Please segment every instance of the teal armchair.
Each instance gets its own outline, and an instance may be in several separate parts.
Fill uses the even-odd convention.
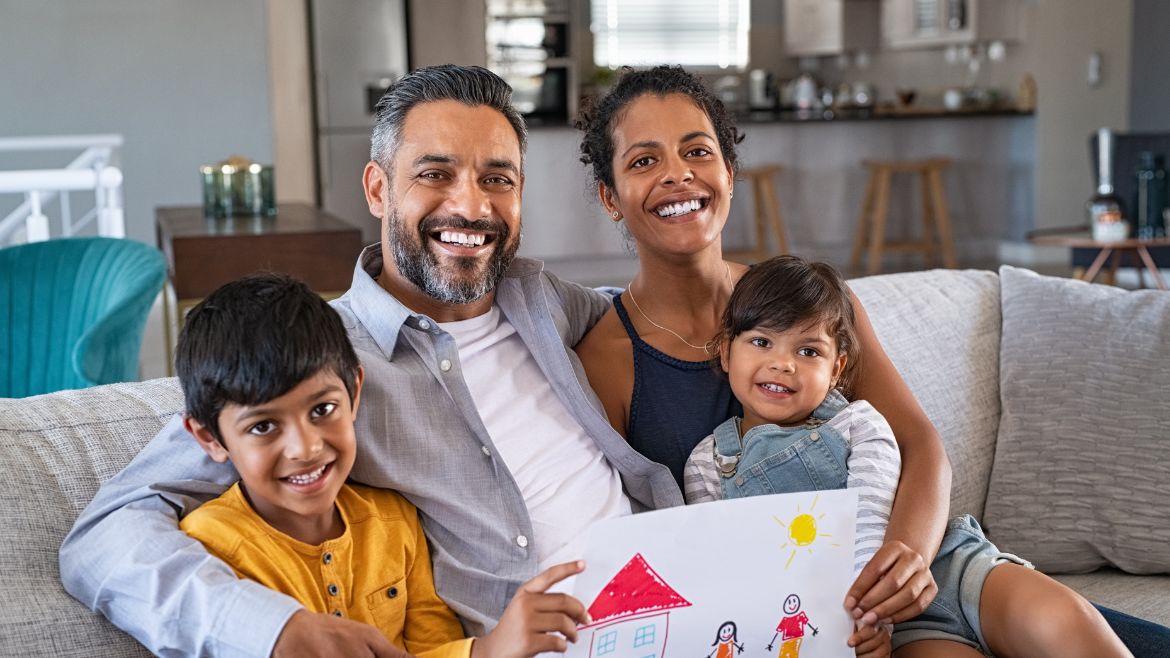
[[[158,250],[137,241],[97,237],[60,239],[0,248],[0,398],[13,398],[136,379],[139,352],[148,313],[165,280],[166,262]]]

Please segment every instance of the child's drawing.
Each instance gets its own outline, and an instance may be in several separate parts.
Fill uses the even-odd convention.
[[[857,493],[848,489],[759,496],[641,513],[596,523],[584,541],[586,567],[571,586],[573,595],[587,605],[592,623],[579,629],[578,638],[564,655],[568,658],[778,658],[853,658],[854,652],[847,644],[854,622],[842,604],[852,580]]]
[[[588,628],[589,658],[660,658],[664,656],[669,629],[669,616],[672,609],[692,606],[689,602],[665,582],[661,576],[651,568],[641,554],[636,554],[605,586],[587,610],[594,623]]]
[[[776,632],[772,640],[767,646],[767,650],[771,651],[777,638],[782,639],[778,658],[799,658],[800,648],[804,638],[806,626],[812,629],[812,635],[816,636],[819,632],[817,628],[810,623],[807,614],[801,610],[801,602],[799,596],[794,593],[788,595],[783,604],[783,610],[784,614],[776,628]]]
[[[734,621],[725,621],[718,629],[715,640],[712,645],[714,648],[707,656],[707,658],[733,658],[736,652],[743,653],[745,646],[737,641],[737,628]]]
[[[790,522],[786,523],[778,517],[773,516],[773,520],[782,528],[787,531],[788,539],[785,543],[781,545],[781,549],[793,548],[785,564],[786,569],[790,566],[797,553],[797,548],[807,548],[810,553],[813,549],[809,548],[819,537],[830,538],[832,535],[823,532],[819,532],[817,527],[818,519],[824,519],[824,513],[815,518],[813,514],[820,496],[814,496],[813,501],[807,513],[802,513],[799,504],[797,506],[796,515]],[[834,543],[830,545],[839,548],[839,544]]]

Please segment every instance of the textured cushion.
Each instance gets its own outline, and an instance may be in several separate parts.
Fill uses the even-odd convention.
[[[1054,576],[1056,579],[1072,588],[1094,603],[1120,611],[1130,615],[1170,627],[1170,576],[1136,576],[1109,569],[1105,569],[1088,574],[1070,574]]]
[[[1134,291],[1039,275],[1007,266],[1002,269],[1003,335],[1000,370],[1003,412],[984,522],[992,539],[1003,549],[1023,555],[1047,572],[1085,572],[1110,564],[1130,573],[1170,573],[1170,456],[1170,292]]]
[[[0,555],[5,556],[4,586],[0,588],[0,656],[50,655],[61,656],[131,656],[150,655],[133,640],[68,595],[60,583],[57,554],[63,537],[102,483],[122,469],[183,404],[177,380],[167,379],[134,384],[117,384],[23,399],[0,399],[0,467],[4,475],[0,496]]]
[[[980,519],[983,512],[1000,413],[998,363],[1000,323],[999,280],[993,272],[938,270],[871,277],[850,281],[850,285],[866,309],[882,345],[941,436],[953,469],[950,515],[969,513]]]

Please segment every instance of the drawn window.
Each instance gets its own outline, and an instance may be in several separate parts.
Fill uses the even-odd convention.
[[[655,644],[655,635],[656,629],[655,625],[651,624],[637,629],[635,633],[633,646],[638,647]]]
[[[617,630],[606,633],[600,637],[596,654],[598,656],[604,655],[612,652],[615,650],[617,641]]]
[[[748,62],[748,36],[750,25],[750,0],[641,0],[637,2],[614,0],[591,0],[591,26],[594,42],[594,62],[596,66],[615,69],[623,65],[648,66],[663,64],[676,64],[690,68],[745,70]]]

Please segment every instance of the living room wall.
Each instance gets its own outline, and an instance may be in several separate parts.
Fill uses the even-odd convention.
[[[103,0],[94,3],[71,0],[0,0],[0,124],[0,136],[27,136],[120,132],[126,138],[121,160],[125,176],[124,195],[127,236],[154,245],[154,208],[159,205],[200,203],[201,195],[197,166],[238,154],[268,163],[273,157],[273,128],[269,97],[268,56],[264,0],[212,0],[161,2],[157,0]],[[0,168],[27,168],[65,165],[75,154],[57,153],[50,157],[7,156],[0,161]],[[2,215],[20,199],[0,199]]]
[[[1170,132],[1170,87],[1165,83],[1170,77],[1170,51],[1165,46],[1165,37],[1170,31],[1170,4],[1162,0],[1134,0],[1132,66],[1129,129],[1135,132]]]

